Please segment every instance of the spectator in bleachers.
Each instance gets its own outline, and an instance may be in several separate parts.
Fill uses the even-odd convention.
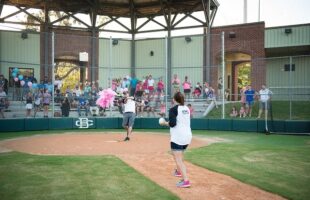
[[[148,95],[149,94],[148,83],[148,76],[146,76],[144,81],[143,82],[143,91]]]
[[[130,81],[130,96],[134,96],[136,91],[136,87],[138,83],[138,79],[136,77],[132,77]]]
[[[6,107],[6,103],[7,99],[6,101],[7,96],[5,92],[1,86],[0,88],[0,115],[3,119],[4,117],[5,119],[4,114],[3,112]]]
[[[207,96],[207,101],[210,101],[212,103],[213,102],[214,103],[216,108],[218,108],[218,106],[216,100],[215,92],[213,88],[214,87],[209,86],[208,89],[208,93],[206,94]]]
[[[84,94],[85,98],[88,98],[89,97],[89,93],[91,93],[91,88],[90,83],[86,82],[85,85],[84,90]]]
[[[98,92],[97,88],[95,84],[93,84],[91,88],[91,96],[96,96],[97,98]]]
[[[42,100],[43,94],[43,89],[41,89],[37,91],[34,95],[34,117],[36,117],[36,114],[39,110],[40,112]]]
[[[143,93],[144,89],[143,91],[143,85],[142,81],[138,81],[137,86],[136,84],[135,96],[137,97],[141,97]]]
[[[73,108],[77,108],[78,104],[78,96],[77,98],[76,93],[73,93],[71,97],[69,97],[70,107]]]
[[[51,96],[48,90],[49,89],[45,89],[44,91],[43,98],[44,116],[46,119],[48,116],[48,112],[51,99]]]
[[[158,114],[162,117],[164,117],[166,113],[166,104],[165,106],[164,102],[161,102],[160,106],[160,110]]]
[[[255,89],[254,91],[251,87],[251,85],[248,85],[244,93],[245,93],[246,99],[246,113],[250,118],[252,113],[252,108],[254,104]]]
[[[76,96],[79,97],[81,93],[81,91],[78,84],[77,84],[73,90],[72,92],[75,93]]]
[[[246,117],[246,112],[244,106],[241,106],[239,113],[239,117],[241,118],[242,117]]]
[[[202,87],[200,83],[201,82],[197,82],[197,83],[194,90],[193,95],[194,97],[199,98],[202,92]]]
[[[164,83],[161,77],[160,76],[159,82],[157,84],[157,93],[159,94],[163,93],[161,92],[164,91],[164,87],[165,87]]]
[[[184,95],[186,100],[189,100],[191,92],[191,83],[188,79],[188,76],[185,76],[185,79],[182,85],[183,86],[184,94],[186,95]]]
[[[78,105],[77,107],[78,111],[78,115],[81,116],[81,110],[83,109],[85,112],[85,116],[88,116],[89,108],[88,100],[85,98],[84,93],[80,93],[82,94],[78,97]]]
[[[193,106],[191,104],[187,104],[187,106],[189,109],[190,114],[190,118],[193,118],[194,110]]]
[[[8,81],[1,73],[0,76],[0,88],[1,86],[7,95],[8,93]]]
[[[153,95],[151,95],[148,99],[148,103],[146,109],[148,117],[152,116],[150,115],[151,113],[154,118],[155,116],[155,111],[156,103],[155,99]]]
[[[241,106],[245,106],[246,101],[245,90],[246,90],[245,87],[243,87],[240,89],[240,93],[241,99],[240,98]]]
[[[204,83],[203,92],[203,98],[207,98],[207,96],[209,89],[209,83],[207,82]]]
[[[29,93],[26,95],[26,117],[29,118],[30,118],[32,109],[33,109],[33,96],[31,92],[27,92]]]
[[[263,84],[261,89],[258,94],[259,96],[259,113],[257,118],[259,119],[260,118],[263,111],[265,111],[265,118],[267,118],[268,114],[268,110],[270,109],[270,105],[271,95],[273,94],[267,87],[266,89],[266,85]]]
[[[90,114],[93,116],[98,116],[99,114],[99,109],[96,103],[96,96],[93,95],[89,100],[89,106]]]
[[[147,87],[149,88],[147,88],[149,91],[149,95],[153,95],[154,93],[154,88],[155,82],[153,78],[152,79],[152,75],[149,75],[148,78],[147,82],[148,86]]]
[[[172,89],[173,87],[172,95],[175,94],[175,93],[180,91],[180,81],[178,77],[177,78],[177,74],[174,74],[174,76],[172,80],[172,87],[173,85]]]
[[[122,90],[123,89],[127,88],[128,90],[130,83],[128,79],[130,77],[124,77],[122,82],[121,85]]]
[[[231,110],[230,117],[237,117],[238,116],[238,112],[236,106],[233,106]]]
[[[66,97],[65,97],[61,104],[61,109],[62,115],[63,117],[67,117],[69,116],[70,108],[70,103],[68,98]]]

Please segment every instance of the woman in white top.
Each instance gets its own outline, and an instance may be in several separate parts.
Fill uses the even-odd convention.
[[[175,171],[174,175],[178,177],[184,177],[178,184],[177,182],[177,187],[185,188],[186,187],[190,187],[190,183],[186,173],[186,169],[185,165],[183,161],[183,156],[184,152],[189,144],[191,143],[192,135],[190,124],[190,111],[188,107],[184,105],[184,96],[180,92],[176,92],[174,96],[173,100],[176,105],[169,110],[169,121],[163,124],[170,127],[171,143],[171,149],[177,168]]]
[[[260,118],[263,111],[264,109],[265,113],[265,117],[266,119],[268,115],[268,111],[270,108],[270,101],[272,93],[267,87],[266,89],[266,85],[262,85],[262,89],[259,92],[259,113],[257,118],[259,119]]]

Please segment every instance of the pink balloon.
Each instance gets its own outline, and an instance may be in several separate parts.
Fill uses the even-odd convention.
[[[18,77],[15,77],[14,80],[16,82],[19,80]]]
[[[32,87],[32,82],[28,82],[28,86],[31,87]]]
[[[25,83],[25,81],[21,80],[23,81],[20,81],[21,86],[23,86]]]

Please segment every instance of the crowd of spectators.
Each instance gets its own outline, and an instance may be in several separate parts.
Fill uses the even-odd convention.
[[[53,101],[60,107],[60,111],[56,111],[58,116],[68,117],[72,111],[76,112],[80,116],[84,115],[99,116],[106,116],[105,109],[97,106],[96,101],[103,88],[98,85],[98,82],[86,82],[83,84],[76,84],[72,89],[68,86],[64,89],[61,81],[56,79],[53,85],[46,76],[38,83],[35,77],[29,77],[25,76],[21,85],[21,81],[14,81],[13,94],[13,100],[19,100],[24,102],[26,106],[26,117],[36,117],[38,112],[43,111],[43,117],[49,117],[50,103]],[[122,78],[113,79],[111,83],[111,87],[117,94],[113,105],[122,113],[122,96],[124,91],[128,91],[130,95],[135,97],[137,103],[136,107],[137,115],[141,117],[148,116],[156,117],[157,116],[164,116],[166,112],[165,95],[165,83],[161,77],[154,79],[152,75],[148,75],[141,79],[127,76]],[[183,92],[187,102],[200,98],[205,99],[209,102],[214,102],[216,108],[218,107],[215,89],[206,82],[202,84],[198,82],[193,86],[188,76],[185,76],[183,81],[180,80],[177,74],[174,74],[171,83],[171,94],[178,92]],[[231,117],[251,117],[252,113],[252,109],[255,98],[259,96],[250,85],[240,90],[241,101],[240,108],[233,107],[230,114]],[[8,81],[0,74],[0,117],[4,118],[3,111],[9,107],[9,102],[7,97],[8,93]],[[191,111],[191,117],[193,117],[194,109],[194,104],[187,104]],[[228,98],[229,91],[225,89],[225,98]],[[54,87],[54,99],[52,99],[52,93]]]

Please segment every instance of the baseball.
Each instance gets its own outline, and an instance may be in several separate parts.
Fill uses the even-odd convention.
[[[166,121],[164,118],[160,118],[159,121],[159,125],[163,125]]]

